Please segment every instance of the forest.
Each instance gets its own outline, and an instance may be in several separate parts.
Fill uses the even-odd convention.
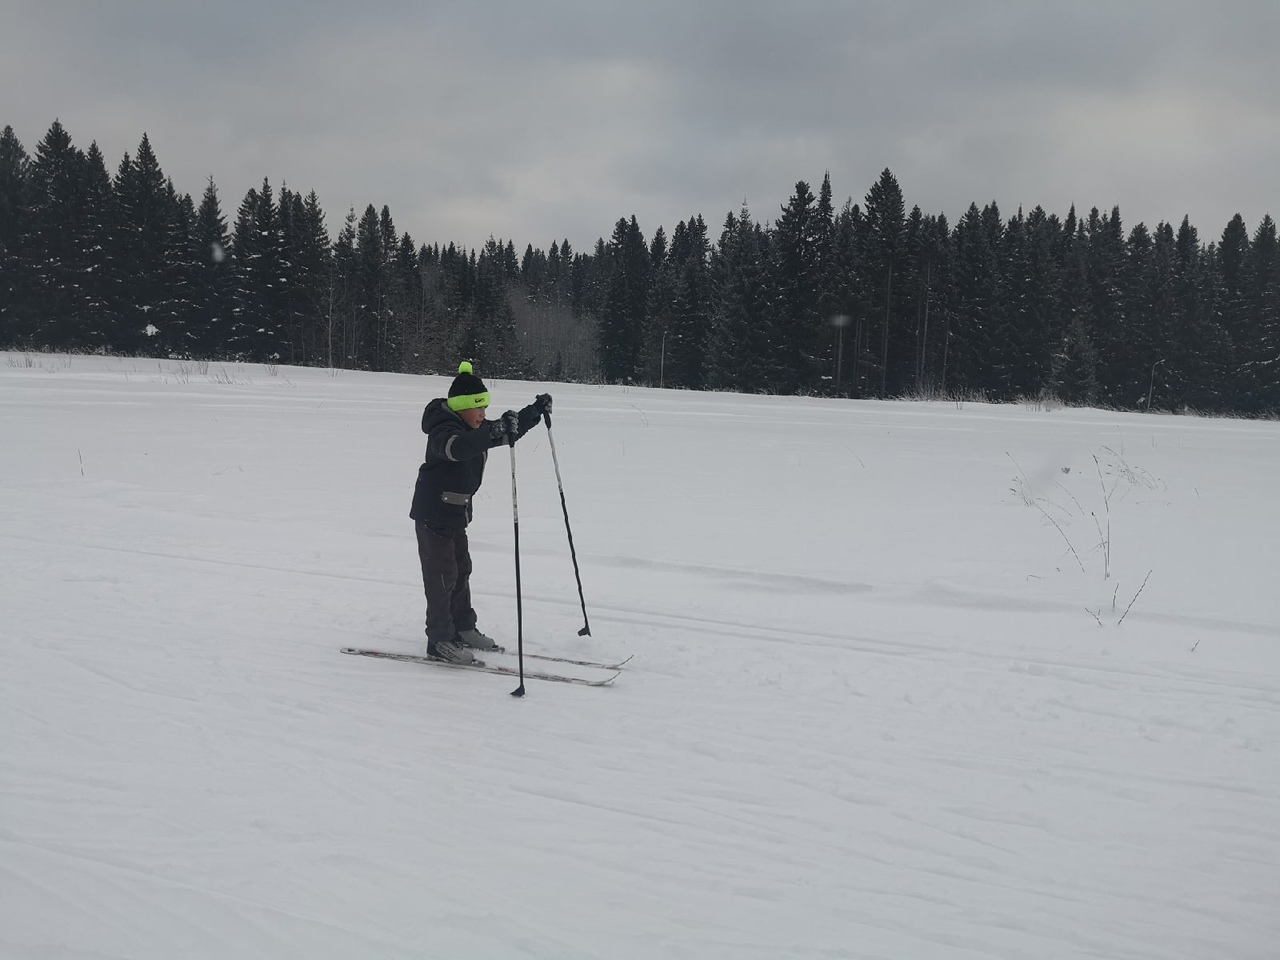
[[[542,247],[492,237],[477,249],[439,240],[422,244],[398,228],[387,205],[349,210],[333,235],[319,197],[261,181],[227,212],[212,177],[195,198],[167,178],[147,136],[111,170],[95,142],[82,151],[57,120],[30,153],[8,125],[0,136],[0,349],[73,351],[205,360],[236,360],[410,373],[448,373],[465,357],[485,376],[866,398],[911,397],[1016,401],[1257,416],[1280,413],[1280,246],[1273,217],[1264,214],[1252,230],[1239,213],[1215,236],[1203,239],[1188,219],[1125,228],[1119,210],[1001,212],[996,200],[971,204],[957,221],[909,207],[894,173],[885,168],[859,202],[835,203],[829,174],[815,190],[803,179],[767,217],[742,206],[709,228],[701,213],[646,234],[634,212],[621,216],[590,250],[575,250],[566,238]]]

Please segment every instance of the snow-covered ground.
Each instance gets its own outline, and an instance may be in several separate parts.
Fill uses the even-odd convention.
[[[252,366],[0,353],[0,956],[7,958],[954,958],[1260,958],[1280,956],[1280,424],[974,405],[852,402],[491,381],[497,409],[555,393],[555,436],[594,637],[578,638],[581,616],[546,433],[541,427],[516,448],[527,648],[590,657],[636,654],[611,688],[529,682],[520,701],[509,678],[339,655],[345,644],[420,653],[423,605],[408,502],[421,452],[420,409],[447,380]],[[472,529],[481,628],[515,644],[509,454],[494,450]]]

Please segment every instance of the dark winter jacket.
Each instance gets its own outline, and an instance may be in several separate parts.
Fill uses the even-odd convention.
[[[496,421],[487,421],[473,430],[447,404],[446,398],[430,401],[423,413],[422,430],[428,436],[424,461],[419,469],[410,515],[412,519],[440,529],[466,527],[472,516],[471,500],[482,483],[488,449],[506,443],[506,437],[498,431]],[[532,404],[519,411],[519,438],[540,421],[541,415],[537,406]]]

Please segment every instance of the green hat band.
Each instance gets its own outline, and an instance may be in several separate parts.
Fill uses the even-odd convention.
[[[456,412],[468,409],[488,407],[490,402],[490,394],[486,391],[481,393],[466,395],[451,396],[446,400],[450,409]]]

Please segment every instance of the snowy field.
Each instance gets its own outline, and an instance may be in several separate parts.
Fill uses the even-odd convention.
[[[1280,424],[967,404],[871,403],[490,381],[498,410],[555,394],[555,436],[594,637],[577,637],[582,621],[545,428],[517,446],[526,648],[581,657],[636,656],[610,688],[532,682],[518,701],[511,678],[339,655],[346,644],[422,652],[422,592],[408,507],[422,448],[420,409],[448,380],[286,368],[0,353],[0,957],[81,960],[112,958],[1075,958],[1272,958],[1280,956]],[[515,646],[509,453],[493,451],[472,530],[480,627]]]

